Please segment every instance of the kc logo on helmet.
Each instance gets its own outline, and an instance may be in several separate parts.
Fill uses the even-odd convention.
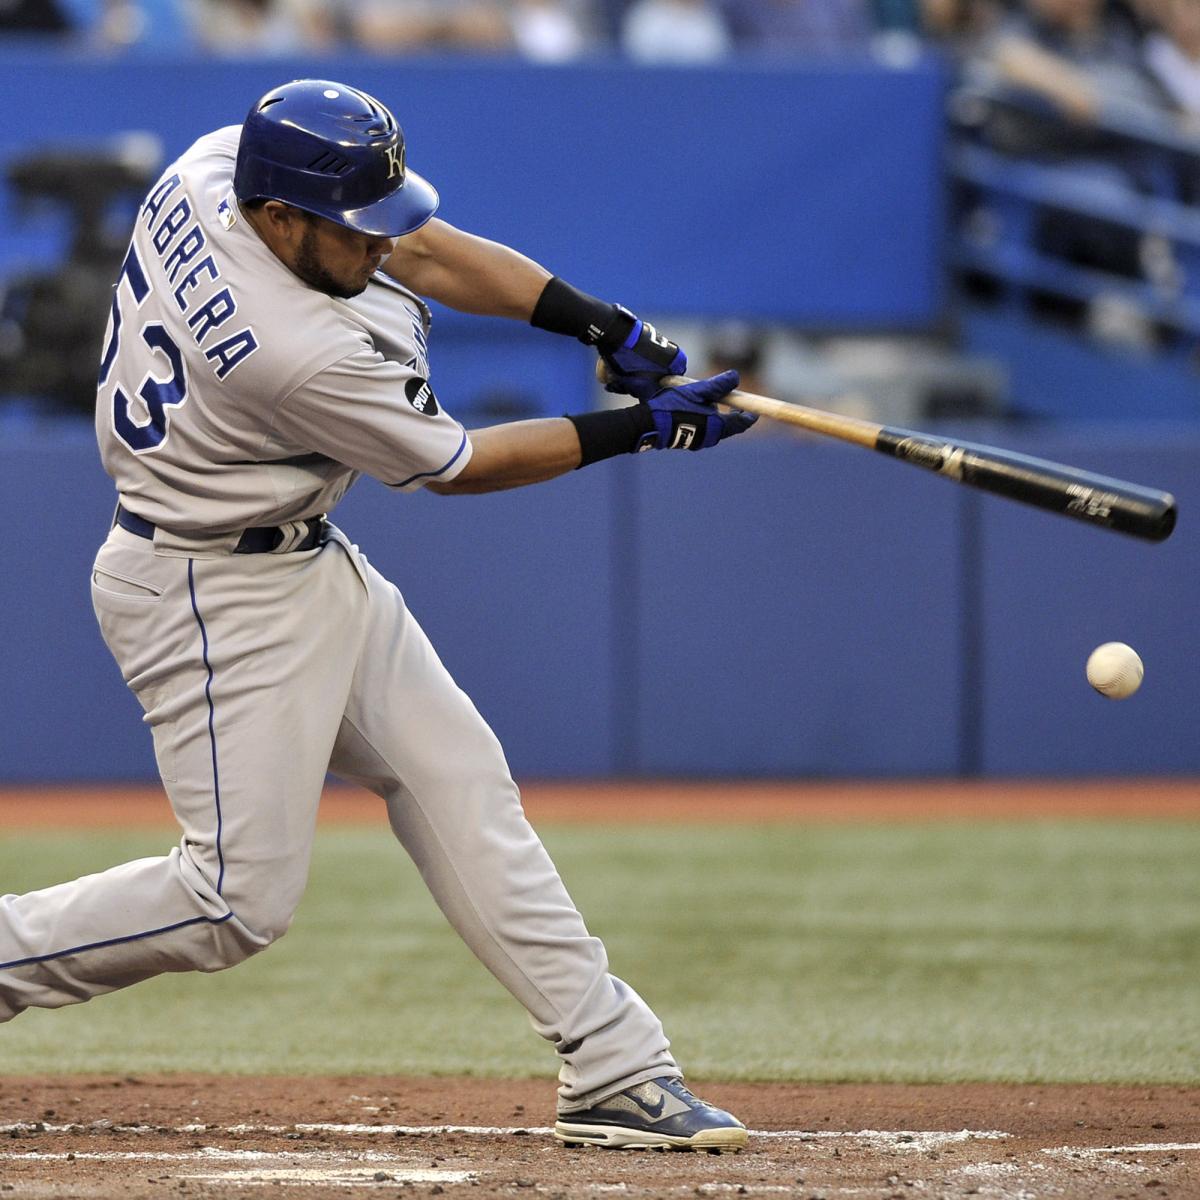
[[[398,175],[403,183],[405,171],[405,147],[401,144],[399,147],[393,146],[386,146],[385,151],[389,165],[388,180]]]
[[[428,416],[436,416],[439,411],[437,399],[428,381],[419,377],[415,377],[408,380],[405,385],[405,395],[409,402],[418,412]]]

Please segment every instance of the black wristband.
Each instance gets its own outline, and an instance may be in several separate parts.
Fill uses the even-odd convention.
[[[530,319],[532,326],[556,333],[575,337],[585,345],[611,349],[620,346],[634,326],[635,318],[620,306],[602,301],[577,289],[556,276],[548,281],[539,298]]]
[[[582,453],[580,467],[621,454],[633,452],[644,435],[655,430],[653,415],[646,405],[636,404],[619,408],[576,414],[567,414],[567,419],[574,424],[579,437]]]

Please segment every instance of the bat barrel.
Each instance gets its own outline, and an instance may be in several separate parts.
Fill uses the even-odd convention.
[[[946,442],[907,430],[882,427],[874,449],[947,476],[968,485],[1102,527],[1152,541],[1164,541],[1174,530],[1177,512],[1174,498],[1168,493],[1026,455],[968,443]]]

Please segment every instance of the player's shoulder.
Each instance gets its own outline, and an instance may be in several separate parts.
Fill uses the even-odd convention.
[[[232,176],[242,127],[234,125],[216,129],[198,138],[165,169],[164,178],[177,173],[188,177],[201,176],[215,172]]]
[[[200,156],[214,156],[235,159],[240,139],[241,125],[229,125],[214,130],[198,138],[188,152]]]

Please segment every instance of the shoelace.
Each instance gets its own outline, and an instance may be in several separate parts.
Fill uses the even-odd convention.
[[[691,1101],[698,1106],[713,1109],[715,1106],[695,1096],[685,1084],[679,1078],[672,1081],[679,1092],[683,1094],[683,1098]]]

